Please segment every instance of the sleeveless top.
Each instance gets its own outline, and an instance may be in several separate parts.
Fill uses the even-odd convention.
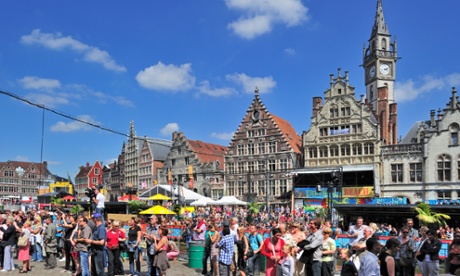
[[[387,264],[385,260],[387,256],[394,258],[394,257],[390,255],[390,254],[385,251],[381,253],[380,253],[379,257],[380,265],[380,272],[381,276],[388,276],[388,273]],[[395,275],[398,275],[398,267],[399,266],[395,265]]]

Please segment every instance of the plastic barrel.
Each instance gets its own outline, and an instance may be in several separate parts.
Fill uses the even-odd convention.
[[[204,253],[204,242],[200,241],[190,241],[189,244],[189,268],[202,269],[203,269],[202,262],[203,257]]]
[[[266,268],[266,257],[264,255],[260,254],[259,261],[259,271],[261,272],[265,272]]]

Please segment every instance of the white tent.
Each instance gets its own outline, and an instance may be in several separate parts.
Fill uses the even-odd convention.
[[[215,203],[216,202],[212,199],[208,197],[203,197],[189,204],[192,206],[199,206],[214,205]]]
[[[233,196],[223,196],[222,198],[214,202],[213,205],[247,205],[247,202],[242,201]]]

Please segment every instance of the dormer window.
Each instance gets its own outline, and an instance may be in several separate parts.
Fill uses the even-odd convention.
[[[451,146],[458,146],[459,144],[459,128],[458,124],[454,123],[449,126],[450,139],[449,144]]]

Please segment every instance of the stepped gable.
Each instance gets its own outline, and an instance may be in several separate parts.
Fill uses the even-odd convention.
[[[270,114],[270,115],[275,122],[281,132],[282,132],[283,136],[290,145],[291,147],[295,152],[300,154],[301,152],[302,139],[300,135],[299,136],[289,122],[279,117],[272,114]]]
[[[203,142],[199,140],[191,140],[187,139],[188,144],[195,154],[199,160],[203,163],[208,163],[218,161],[219,163],[219,169],[222,170],[224,169],[224,161],[223,156],[227,151],[227,147],[221,145]]]

